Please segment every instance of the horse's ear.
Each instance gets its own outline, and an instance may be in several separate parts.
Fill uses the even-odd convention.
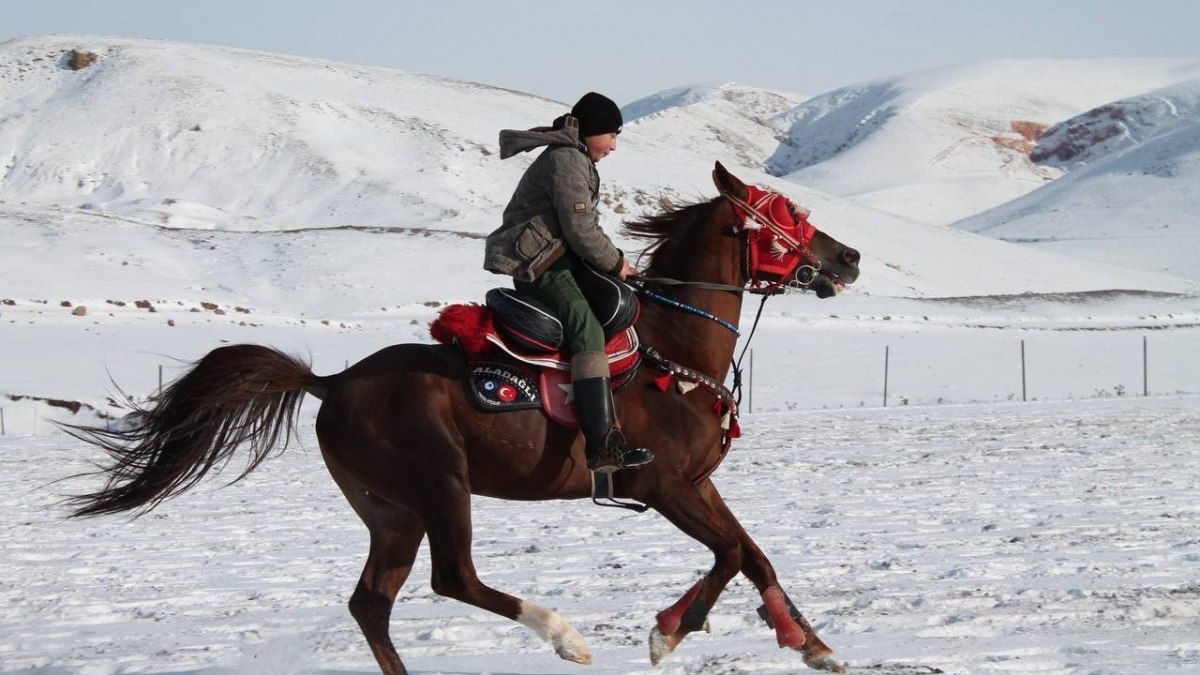
[[[719,192],[744,200],[747,198],[747,187],[743,182],[732,174],[717,160],[712,174],[713,180]]]

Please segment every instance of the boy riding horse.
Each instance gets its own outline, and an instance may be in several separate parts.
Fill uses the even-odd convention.
[[[624,122],[619,108],[611,99],[591,91],[578,100],[569,114],[558,117],[550,127],[500,131],[500,159],[538,148],[545,148],[526,170],[504,212],[502,225],[487,237],[484,269],[513,277],[516,290],[545,304],[562,323],[565,347],[571,352],[571,376],[579,425],[585,437],[587,465],[593,471],[609,472],[648,464],[654,457],[650,450],[629,447],[616,421],[603,329],[582,292],[577,279],[584,265],[624,280],[638,273],[600,226],[596,210],[601,182],[595,164],[617,149],[617,139]]]

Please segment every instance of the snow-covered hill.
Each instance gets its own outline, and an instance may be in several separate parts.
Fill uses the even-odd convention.
[[[786,129],[777,119],[805,100],[797,95],[726,83],[727,84],[690,86],[667,90],[638,100],[623,107],[622,111],[630,128],[635,128],[648,139],[678,149],[692,149],[697,155],[704,156],[719,152],[741,165],[765,172],[770,157],[776,152]]]
[[[95,302],[139,284],[172,301],[193,301],[192,286],[226,290],[235,304],[309,303],[326,296],[342,315],[399,303],[475,296],[500,280],[479,270],[480,244],[462,241],[491,231],[530,154],[501,162],[495,146],[497,129],[546,123],[568,106],[478,84],[216,47],[138,40],[62,36],[8,41],[0,46],[0,148],[6,170],[0,197],[14,223],[2,262],[18,281],[5,290],[11,298]],[[1115,287],[1182,292],[1188,284],[1038,253],[982,237],[911,222],[748,169],[740,169],[744,179],[781,189],[812,210],[815,224],[864,252],[864,275],[858,292],[916,297],[1104,290]],[[630,125],[618,153],[599,166],[605,178],[604,213],[609,221],[637,215],[656,205],[658,195],[691,200],[715,196],[709,178],[713,160],[737,161],[740,153],[724,139],[672,139],[648,117]],[[789,105],[788,97],[723,86],[701,95],[676,94],[673,101],[697,99],[729,120],[739,105],[744,123]],[[389,264],[412,254],[420,248],[415,269],[430,268],[397,284]],[[304,237],[185,233],[211,229],[268,232],[322,229]],[[92,51],[98,59],[82,70],[70,70],[64,60],[72,50]],[[76,277],[53,274],[64,258],[81,271]],[[124,253],[94,254],[119,239]],[[296,248],[307,246],[315,251],[299,265]],[[49,249],[43,245],[50,232],[64,232]],[[1041,271],[1035,277],[1017,271],[1032,263]],[[430,231],[449,233],[431,240],[423,236]],[[679,129],[697,128],[696,115]],[[680,115],[676,108],[649,115]],[[446,274],[462,281],[447,288]],[[86,294],[75,281],[89,278]]]
[[[497,185],[515,180],[519,167],[498,165],[493,156],[497,125],[537,123],[557,108],[551,101],[487,86],[385,70],[233,49],[155,41],[66,36],[12,40],[0,45],[0,156],[4,170],[0,200],[81,208],[177,227],[258,230],[351,225],[458,226],[466,209],[501,209]],[[66,67],[64,54],[76,49],[96,54],[95,63],[77,71]]]
[[[1154,271],[1200,280],[1200,195],[1200,79],[1195,79],[1108,104],[1051,127],[1031,156],[1036,162],[1068,172],[1064,177],[1030,194],[957,223],[962,229],[1116,265],[1131,261],[1151,261]]]
[[[786,141],[768,163],[771,172],[801,184],[916,220],[946,224],[1021,196],[1062,175],[1059,168],[1030,163],[1028,155],[1044,129],[1093,107],[1200,75],[1200,62],[1171,60],[1011,60],[947,67],[853,85],[810,99],[781,118],[790,126]]]

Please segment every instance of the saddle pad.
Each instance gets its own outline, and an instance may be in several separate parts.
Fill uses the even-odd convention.
[[[578,422],[573,402],[573,390],[569,371],[545,368],[539,372],[539,380],[542,397],[542,408],[553,421],[567,427],[578,427]],[[640,359],[621,374],[612,376],[610,386],[614,394],[631,382],[637,374],[640,364]]]
[[[475,362],[470,364],[467,386],[477,407],[484,411],[497,412],[537,408],[542,406],[542,397],[535,379],[529,375],[507,364],[492,362]]]
[[[555,422],[568,427],[577,427],[578,423],[573,406],[573,391],[569,371],[553,369],[541,369],[538,379],[513,365],[496,362],[471,362],[469,368],[466,385],[477,408],[486,412],[504,412],[540,408]],[[612,379],[611,384],[614,393],[630,383],[637,374],[639,363]]]

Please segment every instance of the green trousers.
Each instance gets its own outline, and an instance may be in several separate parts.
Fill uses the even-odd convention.
[[[548,268],[542,275],[532,282],[514,280],[515,289],[520,293],[530,295],[544,304],[554,312],[563,325],[565,346],[573,354],[598,351],[604,353],[605,339],[602,327],[592,311],[574,276],[574,270],[583,263],[571,255],[566,255]]]

